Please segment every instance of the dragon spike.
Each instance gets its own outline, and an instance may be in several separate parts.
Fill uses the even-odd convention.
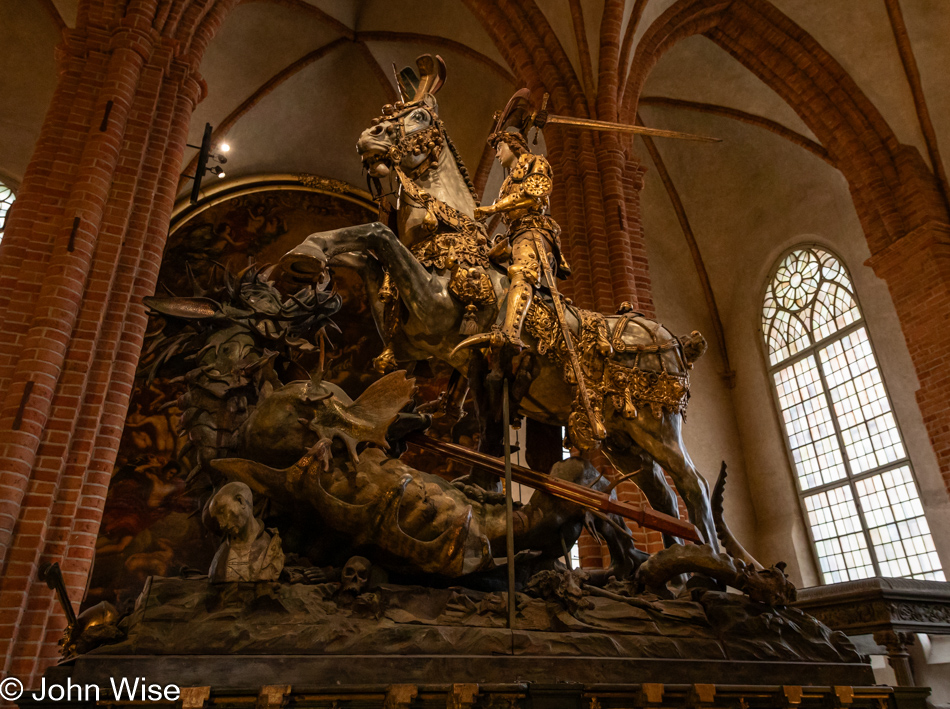
[[[234,276],[236,284],[239,289],[246,285],[254,283],[260,270],[256,264],[252,262],[241,270]]]
[[[207,292],[199,283],[194,273],[194,271],[190,263],[186,263],[186,273],[193,295],[198,297],[205,296]]]
[[[317,332],[317,338],[319,342],[319,355],[318,366],[315,372],[311,375],[315,386],[322,382],[323,377],[325,370],[325,353],[326,337],[323,327]]]
[[[711,504],[715,527],[718,538],[723,547],[732,558],[743,562],[760,571],[764,569],[763,565],[754,558],[741,544],[734,536],[725,521],[723,515],[724,490],[727,476],[727,466],[723,460],[720,473],[714,488],[711,500]]]

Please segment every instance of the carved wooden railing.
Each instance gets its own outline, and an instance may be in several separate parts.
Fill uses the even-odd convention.
[[[803,589],[799,591],[796,607],[814,616],[833,629],[842,631],[851,636],[872,635],[876,643],[885,648],[899,686],[914,686],[914,680],[909,658],[909,649],[914,643],[916,633],[950,635],[950,583],[897,578],[873,578],[856,581]]]

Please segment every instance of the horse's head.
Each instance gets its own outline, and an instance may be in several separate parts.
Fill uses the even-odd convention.
[[[403,172],[410,174],[423,171],[427,167],[437,164],[444,142],[434,98],[429,97],[427,101],[414,102],[410,104],[397,103],[384,106],[382,116],[373,120],[373,125],[362,133],[357,144],[357,150],[370,175],[377,177],[386,177],[392,168],[398,165]]]
[[[416,59],[420,72],[419,77],[408,67],[396,77],[403,100],[383,107],[382,115],[372,120],[372,126],[362,133],[357,143],[357,150],[370,175],[376,177],[386,176],[396,165],[404,172],[411,175],[423,173],[428,167],[437,165],[445,142],[443,128],[438,116],[438,106],[434,94],[440,89],[445,77],[445,66],[440,56],[422,55]]]

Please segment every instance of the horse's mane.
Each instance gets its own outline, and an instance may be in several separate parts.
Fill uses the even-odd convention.
[[[480,202],[480,198],[476,191],[468,170],[458,150],[449,135],[443,124],[442,131],[445,141],[451,152],[455,160],[460,173],[467,186],[470,193],[477,206]]]

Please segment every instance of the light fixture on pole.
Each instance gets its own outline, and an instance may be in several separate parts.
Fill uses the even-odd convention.
[[[210,123],[206,123],[200,146],[188,144],[188,146],[199,150],[195,175],[186,177],[193,180],[190,198],[190,203],[195,204],[199,201],[202,179],[206,172],[211,172],[219,178],[224,178],[226,174],[220,165],[226,163],[227,159],[223,153],[230,151],[230,147],[227,143],[223,143],[218,146],[220,153],[216,154],[212,152],[211,145],[213,129]],[[209,159],[219,164],[208,168]]]

